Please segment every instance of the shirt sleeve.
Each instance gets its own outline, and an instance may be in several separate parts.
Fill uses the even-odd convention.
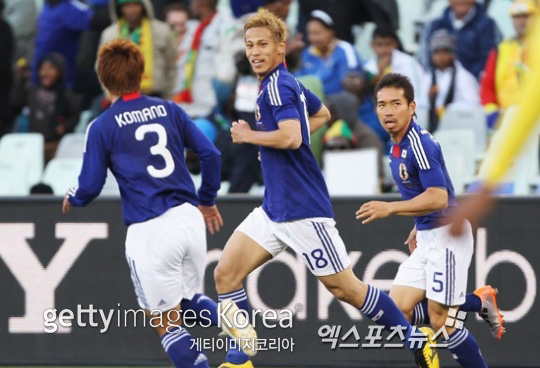
[[[221,161],[220,152],[201,130],[198,128],[187,114],[175,104],[173,104],[176,114],[179,118],[183,133],[185,147],[193,150],[199,158],[201,165],[201,174],[202,182],[198,191],[199,203],[204,206],[211,206],[215,204],[215,199],[221,183]]]
[[[94,121],[88,127],[86,135],[85,149],[83,159],[83,164],[78,181],[78,187],[72,188],[68,191],[68,199],[71,205],[81,207],[86,205],[99,195],[105,182],[108,167],[104,141],[101,133]]]
[[[411,144],[411,149],[413,156],[413,162],[417,168],[420,180],[423,188],[436,187],[440,187],[447,188],[447,183],[446,178],[442,166],[442,153],[439,144],[430,137],[426,137],[421,134],[417,134],[414,130],[410,138]]]
[[[307,108],[308,115],[311,116],[315,115],[321,108],[322,106],[322,101],[312,92],[308,89],[306,87],[305,92]]]
[[[270,109],[276,122],[279,123],[280,121],[292,119],[295,120],[300,120],[300,113],[297,107],[297,92],[287,83],[280,83],[279,78],[276,82],[270,81],[268,85],[268,100]]]

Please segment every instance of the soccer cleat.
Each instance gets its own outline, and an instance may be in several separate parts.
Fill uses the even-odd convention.
[[[224,313],[218,313],[220,320],[219,322],[224,333],[233,339],[239,340],[241,346],[239,346],[246,355],[251,356],[256,355],[257,334],[255,330],[246,318],[245,313],[239,313],[241,311],[233,300],[229,299],[219,302],[218,311],[220,311],[223,307]],[[246,326],[244,327],[237,327],[235,324],[235,319],[239,326]],[[230,307],[226,307],[230,304]]]
[[[440,364],[438,355],[437,350],[435,346],[430,346],[436,344],[436,342],[433,338],[435,333],[433,329],[429,327],[422,327],[418,329],[426,335],[427,339],[422,349],[416,350],[415,355],[415,360],[418,368],[440,368]]]
[[[475,289],[474,294],[481,299],[482,307],[479,313],[480,317],[490,325],[491,331],[494,338],[500,340],[505,332],[504,324],[504,320],[502,315],[499,311],[497,304],[496,297],[498,290],[488,285]]]
[[[218,368],[254,368],[254,366],[250,359],[246,362],[241,364],[237,364],[226,362],[222,363]]]

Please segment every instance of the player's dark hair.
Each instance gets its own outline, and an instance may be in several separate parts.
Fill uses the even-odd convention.
[[[99,49],[97,62],[98,64],[97,71],[98,77],[101,83],[110,93],[119,96],[139,91],[144,69],[144,58],[137,45],[128,40],[122,39],[116,39],[105,44]]]
[[[409,105],[414,99],[414,88],[409,78],[403,75],[396,73],[387,74],[376,84],[374,93],[377,97],[378,92],[384,88],[391,88],[402,89],[404,95]]]

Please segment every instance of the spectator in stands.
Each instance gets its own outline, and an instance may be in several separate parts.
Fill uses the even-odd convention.
[[[28,82],[24,75],[18,75],[12,96],[12,103],[15,109],[20,111],[23,107],[27,107],[29,111],[29,131],[43,134],[45,141],[45,156],[46,162],[53,158],[59,141],[63,135],[72,131],[79,118],[79,99],[66,84],[66,63],[64,57],[57,53],[50,53],[38,63],[39,85],[34,85]]]
[[[320,10],[314,10],[311,14],[310,18],[307,24],[307,34],[310,46],[302,52],[300,69],[296,73],[297,76],[308,75],[313,75],[319,77],[323,84],[325,95],[330,95],[342,91],[341,82],[348,70],[354,69],[361,70],[362,66],[362,62],[359,57],[354,48],[350,43],[340,40],[335,37],[335,25],[334,21],[327,13]]]
[[[375,109],[375,102],[373,96],[373,91],[365,77],[365,74],[352,69],[346,75],[342,82],[343,87],[345,91],[349,92],[356,97],[358,101],[357,116],[358,120],[362,121],[373,131],[374,131],[382,144],[384,154],[390,150],[390,135],[384,130],[379,122]]]
[[[145,67],[141,87],[142,93],[167,99],[171,98],[176,77],[176,54],[173,34],[169,26],[163,22],[155,19],[152,5],[149,0],[112,0],[109,4],[110,17],[113,23],[103,31],[101,35],[100,46],[118,37],[128,39],[138,45],[145,59]]]
[[[431,61],[429,45],[431,37],[436,30],[443,28],[447,30],[456,37],[456,51],[457,57],[464,67],[478,79],[483,69],[490,51],[501,39],[501,35],[495,21],[487,15],[484,5],[475,3],[475,0],[449,0],[449,7],[446,9],[441,17],[434,20],[426,26],[421,37],[420,50],[420,55],[422,63],[427,69]]]
[[[218,106],[218,101],[225,101],[232,88],[236,74],[234,59],[235,53],[243,48],[243,40],[236,31],[241,26],[227,15],[217,11],[217,0],[191,0],[191,14],[199,20],[195,23],[190,23],[183,41],[186,46],[187,51],[182,60],[177,66],[178,70],[178,77],[174,90],[174,101],[180,105],[191,117],[210,117]]]
[[[525,54],[524,41],[529,24],[532,17],[537,11],[537,7],[534,1],[530,0],[515,0],[510,7],[510,13],[516,33],[515,37],[507,39],[502,42],[495,48],[490,53],[485,67],[484,74],[481,84],[481,99],[486,111],[488,118],[488,127],[493,128],[498,118],[500,111],[518,103],[521,101],[521,92],[527,73],[528,67],[525,63]]]
[[[99,83],[96,71],[96,60],[101,34],[111,23],[109,12],[109,2],[114,0],[89,0],[87,1],[93,12],[93,26],[81,34],[80,45],[76,63],[77,69],[75,84],[75,91],[84,97],[81,103],[82,110],[88,110],[91,104],[96,97],[103,95],[103,91]]]
[[[1,16],[4,4],[3,0],[0,0],[0,43],[2,50],[3,56],[0,60],[0,137],[10,129],[12,120],[9,110],[9,97],[12,86],[13,78],[13,70],[12,61],[15,47],[13,33],[9,23],[3,20]]]
[[[25,59],[26,63],[30,63],[33,55],[36,32],[37,24],[37,11],[35,1],[8,0],[4,0],[5,4],[4,15],[5,20],[9,23],[14,34],[16,48],[13,56],[14,60]]]
[[[92,19],[93,13],[89,7],[83,3],[77,0],[46,0],[38,21],[38,31],[36,39],[35,52],[32,64],[32,80],[36,85],[39,81],[39,76],[38,69],[42,59],[47,55],[53,52],[59,53],[64,56],[66,62],[67,70],[66,82],[70,89],[74,85],[76,65],[76,60],[79,47],[80,36],[83,31],[90,28]]]
[[[324,149],[362,149],[373,148],[377,150],[377,165],[381,182],[384,175],[382,164],[383,145],[373,130],[362,121],[357,118],[358,100],[355,95],[344,91],[327,97],[325,103],[331,114],[331,118],[327,124],[328,128],[323,137]]]
[[[385,75],[389,73],[398,73],[408,77],[416,91],[420,90],[424,74],[424,70],[417,60],[403,51],[401,42],[396,32],[389,26],[382,25],[377,27],[373,32],[371,46],[375,55],[367,61],[364,67],[371,85],[373,86]]]
[[[455,56],[456,45],[454,36],[449,33],[446,29],[441,29],[434,32],[430,40],[431,62],[431,68],[425,73],[423,88],[418,92],[417,105],[429,109],[429,120],[428,130],[433,133],[437,128],[440,120],[445,110],[451,103],[480,105],[479,87],[475,77],[462,66]]]
[[[177,54],[177,61],[180,61],[183,57],[186,51],[187,51],[185,47],[182,47],[184,37],[187,31],[187,24],[190,18],[188,9],[183,3],[177,2],[169,5],[165,8],[164,13],[165,22],[172,28],[175,36],[175,42]]]

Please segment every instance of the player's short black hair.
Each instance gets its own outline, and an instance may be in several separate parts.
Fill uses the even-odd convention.
[[[404,96],[408,102],[406,103],[411,103],[415,99],[414,92],[414,88],[409,78],[401,74],[395,73],[386,74],[376,85],[374,93],[376,97],[380,89],[387,88],[391,88],[402,89],[404,92]]]

